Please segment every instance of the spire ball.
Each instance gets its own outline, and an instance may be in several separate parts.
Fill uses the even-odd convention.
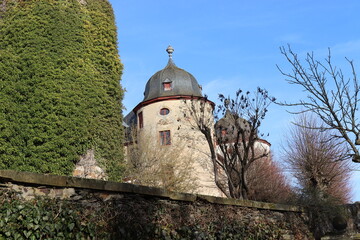
[[[174,51],[174,49],[170,44],[166,50],[169,55],[169,58],[172,58],[172,54]]]

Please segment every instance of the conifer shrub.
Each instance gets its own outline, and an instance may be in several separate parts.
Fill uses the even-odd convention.
[[[122,142],[123,138],[121,101],[123,96],[123,91],[119,83],[122,69],[118,54],[116,31],[112,9],[107,0],[88,0],[84,1],[72,0],[27,0],[1,0],[0,5],[0,168],[65,175],[70,175],[80,156],[90,149],[95,149],[96,158],[106,170],[111,180],[120,180],[123,169],[123,157]]]

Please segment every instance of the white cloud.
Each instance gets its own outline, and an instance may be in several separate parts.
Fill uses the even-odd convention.
[[[276,39],[274,40],[278,41],[288,43],[291,45],[296,44],[308,44],[309,42],[305,40],[301,34],[297,33],[291,33],[287,34],[280,36]]]
[[[222,78],[224,77],[219,77],[209,81],[204,85],[203,86],[203,94],[204,94],[208,95],[209,99],[213,101],[217,100],[219,92],[220,93],[226,95],[234,96],[237,90],[241,89],[245,91],[249,91],[256,90],[256,89],[258,85],[257,83],[262,81],[262,79],[254,79],[250,77],[236,76],[231,76],[233,77]]]
[[[345,55],[354,54],[359,54],[360,52],[360,39],[356,40],[354,40],[342,43],[340,43],[331,47],[331,49],[332,53],[337,54]]]
[[[203,86],[203,90],[202,92],[208,96],[211,101],[217,102],[218,96],[219,93],[226,94],[231,94],[235,91],[234,86],[239,85],[239,78],[235,77],[231,77],[233,78],[217,78],[208,82],[204,85]]]
[[[351,59],[360,57],[360,39],[356,39],[358,40],[352,40],[345,42],[338,43],[334,45],[330,46],[326,46],[316,49],[306,49],[299,53],[301,55],[299,56],[304,56],[309,52],[313,52],[315,57],[320,60],[327,57],[329,52],[329,48],[330,48],[331,54],[332,56],[341,57],[349,57],[351,61]]]

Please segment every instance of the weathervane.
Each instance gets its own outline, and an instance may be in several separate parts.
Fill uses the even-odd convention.
[[[172,58],[172,54],[174,51],[174,49],[170,44],[166,50],[169,55],[169,58]]]

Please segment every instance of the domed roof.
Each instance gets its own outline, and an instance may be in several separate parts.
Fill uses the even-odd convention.
[[[169,59],[168,63],[165,68],[155,73],[147,82],[144,94],[144,101],[160,97],[173,96],[193,96],[202,97],[201,88],[197,81],[193,76],[193,75],[182,69],[177,67],[172,60],[172,56],[173,48],[170,46],[166,49],[169,54]]]

